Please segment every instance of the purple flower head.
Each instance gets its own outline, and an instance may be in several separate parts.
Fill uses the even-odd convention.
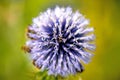
[[[42,13],[37,17],[33,19],[33,23],[28,28],[28,30],[27,35],[29,39],[28,40],[26,43],[26,46],[29,47],[29,52],[35,66],[39,68],[40,68],[41,71],[47,70],[48,72],[48,74],[58,76],[56,75],[66,76],[70,74],[76,74],[76,72],[82,72],[84,69],[81,63],[82,60],[84,63],[88,63],[93,54],[92,54],[89,52],[95,49],[95,48],[94,44],[90,43],[94,40],[95,37],[93,33],[92,33],[94,29],[88,27],[89,21],[90,20],[85,19],[85,17],[77,11],[76,12],[72,12],[72,9],[69,7],[63,8],[65,7],[60,7],[56,6],[56,8],[52,9],[48,9],[47,11]]]

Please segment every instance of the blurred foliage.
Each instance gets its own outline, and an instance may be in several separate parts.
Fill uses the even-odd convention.
[[[120,0],[70,0],[0,0],[0,80],[46,80],[50,79],[51,80],[58,80],[56,79],[63,80],[120,80],[120,69],[119,71],[120,65],[119,63],[120,59],[120,9]],[[41,72],[32,65],[30,60],[27,54],[26,54],[21,50],[21,46],[24,45],[25,39],[26,41],[25,34],[25,29],[26,29],[28,25],[32,23],[32,18],[36,17],[40,12],[44,11],[49,7],[53,7],[57,5],[64,6],[69,6],[73,7],[74,10],[78,10],[77,9],[89,19],[90,19],[91,23],[90,25],[94,27],[95,29],[96,38],[96,42],[97,48],[95,52],[95,56],[93,57],[92,62],[86,65],[85,66],[85,70],[82,74],[78,73],[77,75],[68,77],[65,79],[60,77],[56,77],[50,76],[44,77],[47,75],[46,72]]]

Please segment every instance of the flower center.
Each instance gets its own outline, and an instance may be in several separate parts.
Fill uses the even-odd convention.
[[[58,37],[58,41],[59,43],[63,42],[62,37]]]

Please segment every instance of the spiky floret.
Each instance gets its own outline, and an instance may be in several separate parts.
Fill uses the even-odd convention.
[[[29,39],[26,43],[26,46],[29,47],[29,52],[34,63],[34,65],[38,67],[41,71],[46,70],[48,70],[48,74],[53,75],[57,75],[66,76],[70,74],[74,74],[77,72],[81,72],[83,71],[83,67],[81,63],[82,60],[84,63],[88,63],[89,62],[92,55],[92,54],[88,52],[95,49],[95,48],[94,44],[91,44],[91,41],[93,41],[95,36],[93,35],[95,34],[91,33],[94,29],[88,27],[89,21],[88,19],[85,19],[85,17],[77,11],[76,12],[72,12],[72,9],[69,7],[63,8],[65,7],[60,7],[56,6],[56,8],[52,9],[48,9],[46,12],[42,13],[37,17],[33,19],[33,21],[32,25],[28,27],[28,30],[27,35]]]

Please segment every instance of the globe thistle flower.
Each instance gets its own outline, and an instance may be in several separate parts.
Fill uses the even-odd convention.
[[[93,41],[95,37],[93,33],[91,33],[94,29],[88,27],[89,21],[88,19],[85,19],[85,17],[77,11],[75,12],[74,13],[70,7],[63,8],[65,7],[60,7],[56,6],[56,8],[52,9],[48,9],[47,11],[42,13],[37,17],[33,19],[33,23],[28,27],[27,35],[29,39],[28,40],[25,45],[27,49],[26,50],[30,55],[33,61],[33,63],[36,67],[40,68],[41,71],[47,70],[49,75],[53,75],[57,76],[58,75],[62,76],[66,76],[70,74],[76,74],[76,72],[82,72],[84,69],[81,63],[81,62],[88,63],[93,54],[92,54],[89,52],[95,49],[95,45],[90,42]]]

